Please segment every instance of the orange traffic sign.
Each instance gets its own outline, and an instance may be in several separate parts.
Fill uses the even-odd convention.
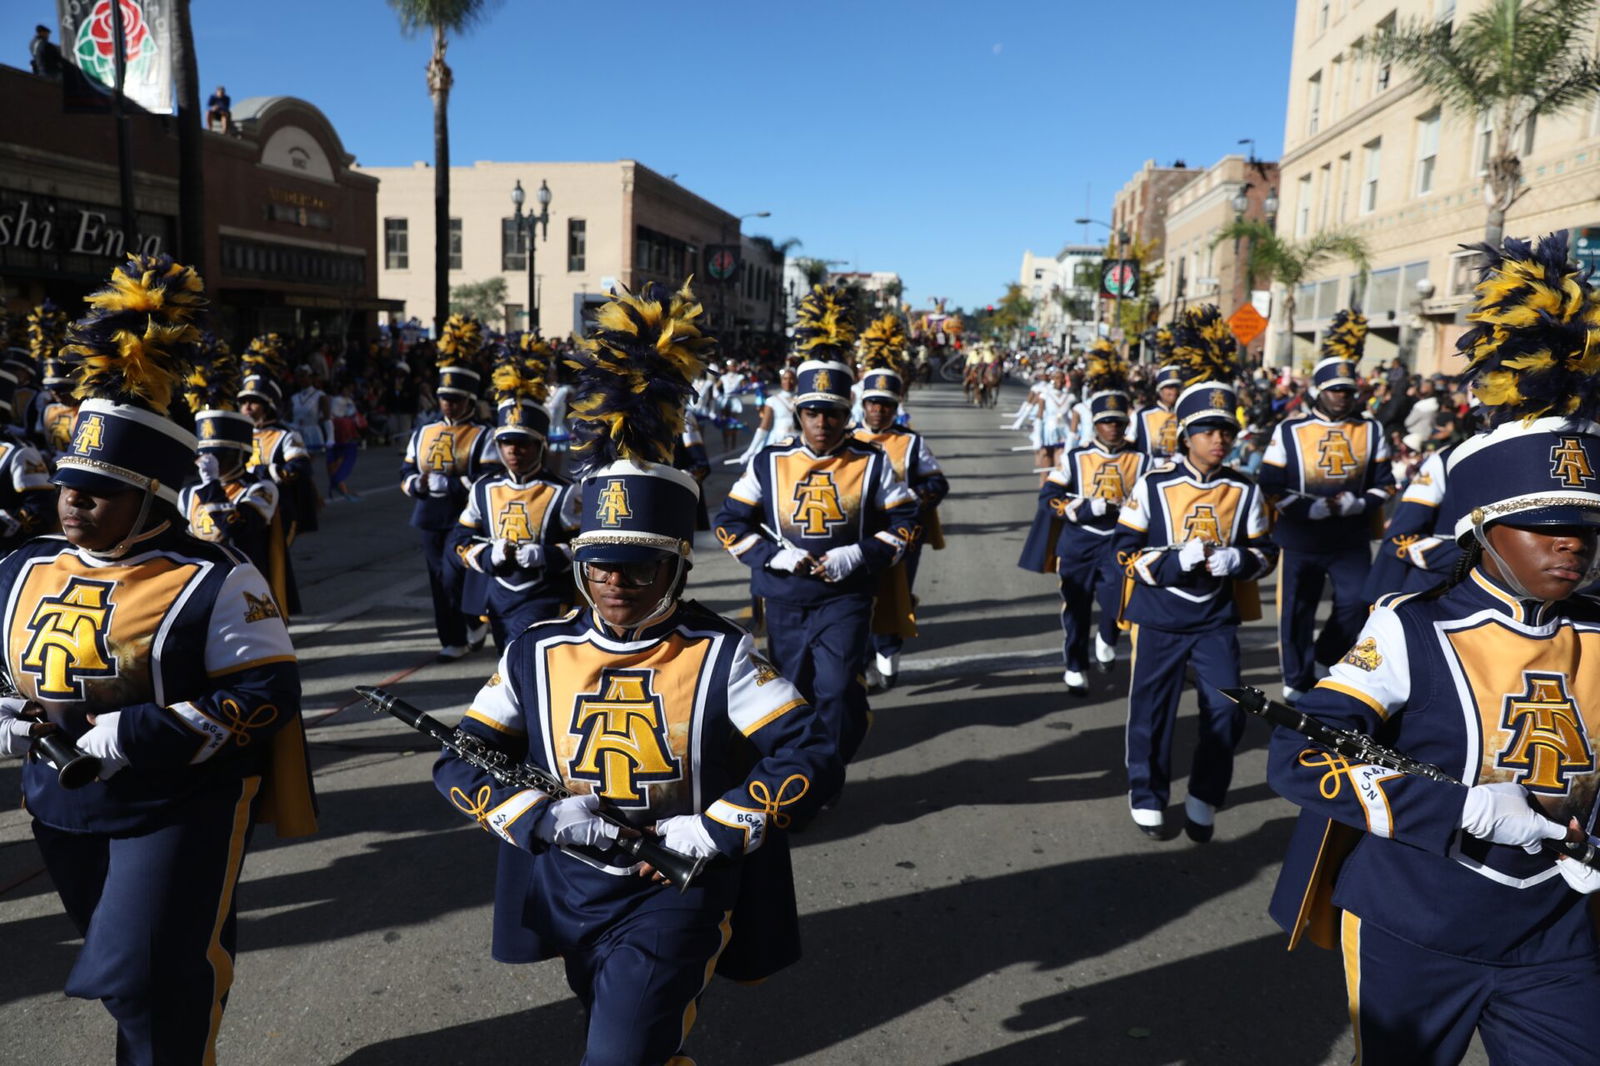
[[[1267,327],[1267,319],[1250,303],[1246,303],[1236,310],[1228,319],[1228,323],[1240,345],[1247,345],[1259,336]]]

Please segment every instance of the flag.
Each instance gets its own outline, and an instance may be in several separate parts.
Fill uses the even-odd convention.
[[[125,97],[150,113],[173,114],[173,69],[172,16],[170,0],[58,0],[63,58],[90,82],[114,88],[116,69],[113,4],[120,4],[125,46],[126,65],[123,90]],[[83,98],[73,90],[73,71],[67,70],[63,81],[68,110],[75,109],[74,104],[97,110],[91,98]]]

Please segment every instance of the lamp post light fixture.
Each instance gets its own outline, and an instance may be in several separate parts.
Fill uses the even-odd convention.
[[[536,287],[535,256],[536,247],[535,234],[536,226],[540,235],[548,240],[549,205],[552,199],[551,192],[543,178],[535,196],[540,210],[536,216],[531,209],[525,214],[523,208],[526,201],[526,194],[518,178],[512,192],[517,234],[525,240],[528,283],[527,331],[537,333],[540,327],[540,318]]]

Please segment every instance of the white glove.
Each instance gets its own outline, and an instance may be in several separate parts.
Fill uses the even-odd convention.
[[[599,796],[592,794],[570,797],[556,801],[535,826],[535,835],[546,843],[562,846],[608,847],[618,839],[620,828],[597,815]]]
[[[425,484],[428,495],[433,496],[445,496],[449,494],[450,480],[447,475],[437,472],[429,472],[425,478]]]
[[[745,463],[756,454],[764,448],[770,439],[770,431],[765,429],[757,429],[747,449],[740,457],[741,463]]]
[[[77,748],[86,754],[101,759],[100,780],[108,780],[129,763],[121,747],[118,736],[119,711],[97,714],[95,724],[76,741]]]
[[[1566,858],[1558,858],[1555,864],[1557,871],[1573,890],[1586,895],[1600,890],[1600,871],[1574,859]]]
[[[1202,540],[1196,538],[1185,542],[1179,551],[1179,560],[1181,568],[1186,571],[1192,570],[1199,566],[1206,559],[1206,543]]]
[[[797,548],[789,547],[783,547],[769,559],[766,565],[768,569],[776,571],[794,573],[803,561],[809,558],[809,553]]]
[[[1094,496],[1088,502],[1090,514],[1094,517],[1100,517],[1105,515],[1108,510],[1108,500]]]
[[[1567,829],[1545,817],[1528,803],[1528,793],[1522,786],[1507,782],[1472,786],[1468,790],[1460,821],[1460,828],[1470,835],[1498,844],[1522,847],[1532,853],[1538,853],[1542,840],[1564,838]]]
[[[703,820],[698,814],[665,817],[656,823],[655,830],[664,846],[673,851],[691,858],[714,857],[720,853],[710,836]]]
[[[0,537],[8,538],[17,534],[21,527],[21,522],[8,511],[0,508]]]
[[[861,566],[865,555],[859,545],[850,544],[833,548],[824,555],[819,562],[819,568],[827,582],[837,582],[844,579]]]
[[[1333,512],[1329,499],[1319,497],[1313,500],[1308,511],[1308,517],[1312,520],[1322,520],[1328,518]]]
[[[1240,549],[1231,547],[1215,548],[1207,560],[1207,568],[1210,574],[1220,577],[1234,574],[1240,569],[1242,558]]]
[[[214,453],[207,451],[202,451],[196,459],[196,466],[202,484],[210,484],[220,480],[220,462]]]
[[[511,543],[505,539],[493,539],[490,548],[490,560],[492,566],[499,567],[506,565],[511,557],[513,550]]]
[[[1345,516],[1356,515],[1360,514],[1366,509],[1367,501],[1364,496],[1360,496],[1348,491],[1343,491],[1334,498],[1338,506],[1338,514]]]
[[[19,717],[21,712],[27,705],[27,699],[9,697],[0,699],[0,755],[19,757],[27,754],[32,744],[32,727],[38,722]]]
[[[1406,549],[1407,556],[1410,562],[1415,566],[1422,569],[1427,569],[1426,554],[1441,543],[1441,539],[1436,537],[1425,537],[1411,543]]]
[[[519,567],[525,569],[532,569],[542,567],[545,561],[545,549],[540,545],[533,542],[524,542],[517,545],[515,549],[516,562]]]

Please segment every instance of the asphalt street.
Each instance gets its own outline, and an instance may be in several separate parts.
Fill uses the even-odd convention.
[[[713,981],[687,1049],[702,1066],[770,1064],[1255,1064],[1317,1066],[1350,1061],[1351,1047],[1339,958],[1309,946],[1291,953],[1265,910],[1295,812],[1264,783],[1265,726],[1252,721],[1239,753],[1233,792],[1210,844],[1147,840],[1128,819],[1123,761],[1127,652],[1086,698],[1069,697],[1061,681],[1055,580],[1014,566],[1037,496],[1024,437],[998,429],[1022,396],[1012,383],[995,410],[970,409],[954,386],[913,392],[909,407],[954,485],[942,512],[949,548],[923,557],[919,637],[908,645],[900,685],[873,700],[875,722],[838,806],[794,841],[805,959],[758,987]],[[451,809],[430,784],[431,749],[394,719],[376,719],[355,701],[352,685],[379,683],[452,722],[494,667],[491,652],[436,666],[428,591],[391,448],[363,451],[353,482],[362,499],[327,506],[321,531],[298,542],[293,553],[308,611],[293,623],[323,821],[319,836],[287,843],[259,832],[240,889],[239,956],[219,1054],[229,1066],[442,1066],[473,1063],[570,1064],[581,1058],[583,1018],[557,962],[505,967],[487,955],[495,842]],[[10,799],[0,820],[0,1063],[111,1063],[115,1028],[99,1004],[66,999],[61,991],[79,943],[39,863],[25,816]],[[746,571],[703,533],[689,594],[730,615],[748,608]],[[1270,612],[1243,632],[1245,681],[1278,691]],[[1195,717],[1190,693],[1179,726],[1175,804],[1181,805]],[[718,465],[708,486],[714,507],[732,480],[734,467]],[[0,765],[0,795],[17,796],[17,764]]]

